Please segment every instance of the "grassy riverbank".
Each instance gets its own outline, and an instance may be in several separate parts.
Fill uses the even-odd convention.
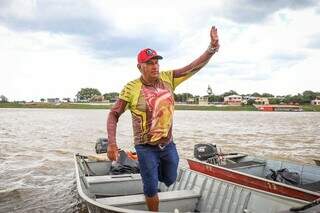
[[[110,109],[112,106],[112,104],[92,104],[80,103],[82,104],[70,103],[53,104],[45,103],[28,103],[24,104],[16,103],[0,103],[0,108],[42,108],[63,109]],[[211,105],[211,106],[188,105],[187,105],[175,105],[175,109],[178,110],[191,110],[212,111],[257,111],[255,107],[251,106],[229,106],[219,107]]]
[[[80,103],[82,104],[76,103],[63,103],[59,104],[39,103],[27,103],[23,104],[19,103],[0,103],[0,108],[35,108],[68,109],[110,109],[112,106],[112,104],[98,104]],[[187,105],[178,105],[179,104],[175,105],[175,110],[190,110],[213,111],[257,111],[257,109],[253,106],[218,106],[209,105],[209,106]],[[300,107],[302,107],[303,111],[313,111],[320,112],[320,106],[308,105],[304,105]]]
[[[69,103],[54,104],[46,103],[27,103],[23,104],[19,103],[0,103],[0,108],[39,108],[66,109],[110,109],[112,105],[105,105],[91,104],[87,104]]]
[[[210,111],[257,111],[257,109],[253,106],[217,106],[211,105],[207,106],[189,105],[175,105],[175,109],[178,110],[193,110]]]

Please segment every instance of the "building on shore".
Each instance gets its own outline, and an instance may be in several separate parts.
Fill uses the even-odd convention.
[[[202,106],[205,106],[209,104],[208,101],[208,96],[202,96],[200,97],[199,98],[199,103],[198,104]]]
[[[98,97],[98,95],[94,95],[90,100],[90,102],[103,102],[104,100],[104,96],[103,95],[99,95]]]
[[[265,105],[269,105],[269,99],[265,97],[256,97],[255,99],[255,103]]]
[[[59,103],[60,101],[60,99],[58,98],[47,98],[47,102],[50,103]]]
[[[320,105],[320,97],[318,97],[314,100],[311,100],[311,104],[314,105]]]
[[[224,99],[224,103],[228,105],[241,105],[242,103],[242,96],[236,95],[231,95],[229,96],[225,96]]]
[[[269,103],[269,98],[267,97],[261,97],[249,96],[245,96],[244,95],[242,103],[243,102],[244,104],[248,104],[251,100],[252,103],[252,101],[257,104],[268,105]]]
[[[69,98],[63,98],[62,101],[63,103],[67,103],[71,102],[71,99]]]
[[[191,97],[187,98],[187,99],[185,103],[188,104],[195,104],[195,102],[196,102],[194,97]]]

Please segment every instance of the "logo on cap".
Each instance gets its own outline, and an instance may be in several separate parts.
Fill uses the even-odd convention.
[[[155,58],[156,59],[162,59],[162,56],[158,55],[156,51],[152,49],[148,48],[141,50],[138,55],[137,57],[139,65],[140,63],[144,63],[150,60],[151,59]]]
[[[151,49],[147,49],[146,52],[146,54],[150,56],[155,55],[155,52],[152,50]]]

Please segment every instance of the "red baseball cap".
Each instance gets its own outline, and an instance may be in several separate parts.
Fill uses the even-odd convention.
[[[138,63],[141,64],[139,63],[144,63],[150,60],[151,59],[155,58],[156,59],[163,59],[163,57],[157,54],[158,53],[154,50],[149,48],[144,48],[146,49],[142,49],[139,53],[137,57]]]

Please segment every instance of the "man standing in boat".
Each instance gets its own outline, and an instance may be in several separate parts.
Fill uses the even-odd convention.
[[[175,182],[177,175],[177,170],[179,159],[175,144],[173,141],[172,131],[174,104],[174,91],[177,86],[197,72],[207,64],[211,58],[219,50],[219,42],[217,30],[213,25],[210,31],[210,42],[209,46],[202,55],[186,66],[181,68],[172,70],[159,72],[159,60],[163,58],[155,50],[148,48],[141,50],[137,57],[138,62],[137,67],[141,73],[141,77],[126,84],[121,92],[117,101],[110,111],[107,121],[108,143],[108,156],[110,160],[116,160],[118,155],[118,148],[116,142],[116,133],[117,123],[120,116],[128,107],[131,112],[135,147],[138,157],[143,184],[143,188],[148,208],[151,211],[158,211],[159,199],[157,194],[158,190],[158,181],[165,183],[168,186]]]

